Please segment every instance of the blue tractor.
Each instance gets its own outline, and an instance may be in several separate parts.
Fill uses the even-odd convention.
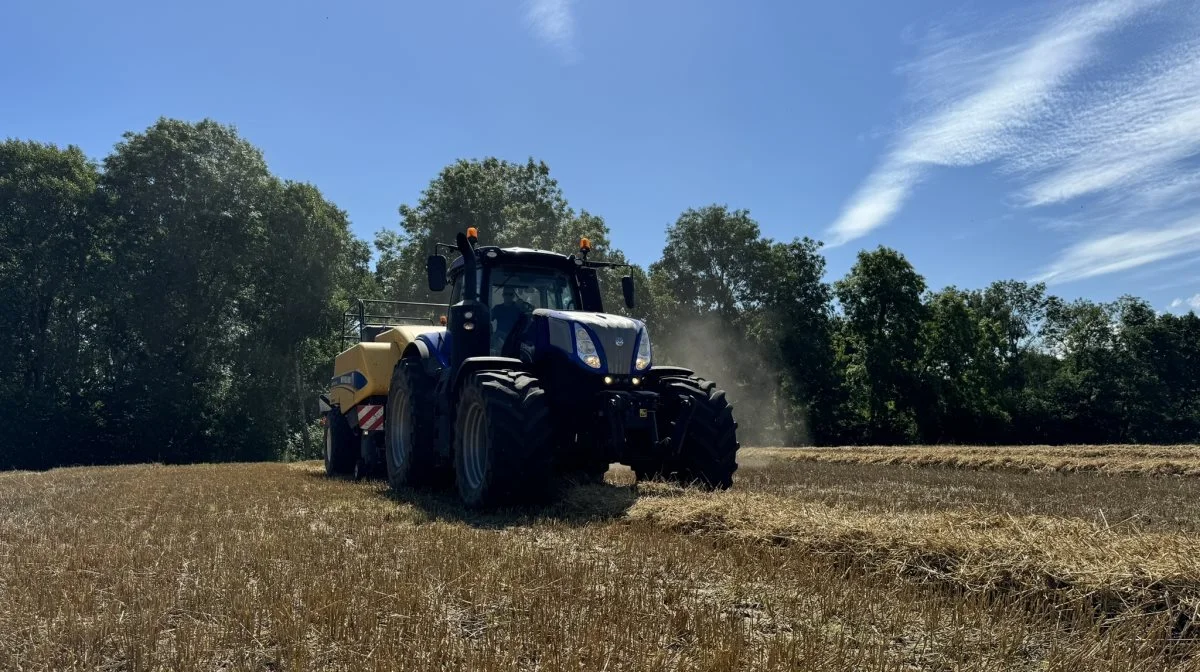
[[[452,263],[436,251],[427,260],[428,286],[434,293],[452,287],[445,329],[425,329],[410,339],[392,339],[399,351],[387,389],[378,441],[363,440],[361,459],[381,463],[393,488],[418,487],[453,480],[464,504],[475,508],[551,499],[564,482],[599,481],[612,462],[630,466],[640,480],[659,478],[714,489],[729,488],[736,468],[737,424],[723,391],[684,368],[654,365],[650,336],[643,321],[603,312],[597,269],[617,264],[587,260],[591,245],[583,238],[578,253],[567,255],[541,250],[479,246],[475,229],[457,235],[456,245],[438,245],[459,253]],[[625,275],[622,286],[626,306],[634,308],[634,281]]]

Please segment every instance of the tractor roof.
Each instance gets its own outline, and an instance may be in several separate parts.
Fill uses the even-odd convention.
[[[570,270],[574,268],[575,264],[570,256],[551,251],[518,247],[502,248],[494,246],[481,246],[476,248],[476,256],[483,265],[495,265],[501,263],[523,264],[542,267]],[[451,261],[450,268],[451,273],[460,270],[463,264],[463,260],[461,256]]]

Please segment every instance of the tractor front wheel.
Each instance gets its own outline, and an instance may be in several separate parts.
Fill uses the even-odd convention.
[[[454,446],[454,462],[457,487],[462,500],[467,506],[476,508],[523,502],[536,503],[544,500],[554,487],[552,425],[545,395],[536,378],[520,372],[502,371],[487,371],[474,374],[462,387],[457,407]]]
[[[435,480],[437,464],[435,452],[433,382],[418,360],[407,358],[396,363],[390,383],[385,413],[383,450],[389,484],[393,489],[427,486]]]
[[[352,429],[344,416],[336,406],[326,412],[324,436],[324,460],[326,476],[346,476],[353,472],[355,463],[358,456],[358,443]]]
[[[733,474],[737,470],[736,453],[740,445],[736,438],[737,423],[734,419],[732,409],[723,390],[717,388],[714,382],[696,377],[671,376],[663,378],[657,387],[668,421],[659,431],[668,433],[679,418],[682,406],[679,401],[687,397],[692,401],[693,409],[680,452],[658,463],[634,465],[638,480],[666,477],[684,485],[696,484],[709,489],[727,489],[731,487]]]

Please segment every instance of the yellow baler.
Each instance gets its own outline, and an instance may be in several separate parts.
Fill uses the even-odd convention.
[[[346,313],[353,320],[360,338],[374,338],[354,343],[336,356],[328,393],[321,398],[324,415],[326,466],[331,473],[349,473],[364,466],[354,464],[361,454],[360,441],[377,441],[384,428],[385,404],[394,368],[407,347],[423,334],[440,334],[446,328],[429,324],[424,325],[371,323],[371,317],[361,310],[357,313]],[[427,304],[402,304],[408,306],[423,306]]]
[[[423,333],[435,333],[444,331],[444,327],[403,325],[390,327],[376,336],[374,342],[361,342],[340,353],[334,361],[334,373],[328,395],[331,404],[339,407],[345,415],[356,406],[374,396],[386,396],[394,367],[407,346]]]

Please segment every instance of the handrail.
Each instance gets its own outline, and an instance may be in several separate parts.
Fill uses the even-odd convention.
[[[343,321],[340,339],[340,347],[345,348],[349,342],[362,342],[364,327],[382,327],[408,323],[436,325],[437,321],[430,310],[418,310],[413,312],[426,313],[426,315],[413,315],[381,314],[381,312],[368,312],[368,304],[372,308],[397,307],[435,309],[446,310],[446,305],[438,303],[376,299],[360,299],[353,299],[354,308],[343,313]]]

